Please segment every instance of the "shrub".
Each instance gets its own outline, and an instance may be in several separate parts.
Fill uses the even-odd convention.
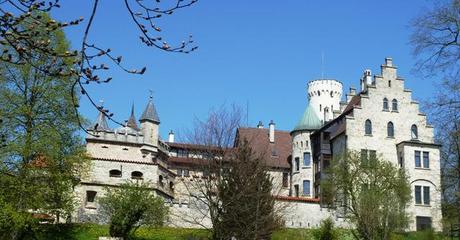
[[[107,193],[100,201],[103,213],[108,216],[110,225],[109,230],[110,236],[127,238],[131,237],[138,228],[143,225],[155,226],[155,227],[163,225],[168,213],[168,209],[165,205],[163,199],[153,195],[153,192],[146,183],[135,183],[130,182],[123,184],[118,188],[107,188]]]
[[[338,233],[334,226],[334,224],[331,218],[327,218],[321,222],[321,224],[319,228],[314,230],[313,233],[315,239],[320,240],[333,240],[338,239]]]

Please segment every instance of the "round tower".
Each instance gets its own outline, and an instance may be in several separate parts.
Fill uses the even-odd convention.
[[[318,80],[313,80],[309,82],[307,88],[309,103],[313,108],[313,109],[322,122],[324,123],[333,119],[333,111],[340,110],[340,102],[342,95],[342,90],[343,86],[341,82],[333,79],[322,79]]]

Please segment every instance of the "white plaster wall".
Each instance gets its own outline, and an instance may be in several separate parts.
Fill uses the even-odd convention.
[[[313,190],[314,186],[313,180],[314,180],[313,164],[312,149],[311,150],[310,131],[297,131],[293,133],[292,156],[292,194],[294,194],[294,185],[299,185],[299,196],[303,196],[303,180],[310,180],[310,195],[304,197],[309,197],[314,196]],[[304,166],[304,152],[310,152],[310,166]],[[296,171],[295,166],[295,158],[299,158],[300,167],[299,165],[299,171]]]
[[[367,95],[361,95],[361,108],[355,108],[352,117],[347,117],[346,121],[347,143],[347,148],[359,151],[363,149],[376,150],[378,155],[398,166],[398,154],[396,144],[405,141],[411,140],[411,128],[412,124],[416,124],[418,128],[418,139],[422,142],[433,143],[434,139],[433,128],[426,121],[426,116],[420,113],[419,106],[412,98],[412,91],[404,89],[404,80],[396,77],[396,68],[382,66],[382,71],[381,76],[375,76],[375,87],[369,85]],[[422,174],[411,167],[407,165],[407,169],[412,178],[416,176],[429,181],[437,183],[440,175],[439,169],[433,169],[432,174]],[[440,224],[440,210],[438,204],[434,202],[430,210],[433,216],[433,225],[438,231]],[[369,136],[365,135],[365,122],[368,118],[372,121],[372,135]],[[390,120],[394,125],[394,137],[387,137],[387,124]],[[433,154],[430,158],[431,164],[436,168],[439,164],[439,154]],[[389,111],[383,111],[383,99],[386,97],[389,101]],[[398,99],[398,111],[392,111],[391,100]],[[434,200],[440,198],[440,193],[434,191],[431,198]],[[415,214],[419,214],[420,208],[415,208]],[[387,84],[391,80],[391,87]],[[411,229],[415,229],[414,225],[411,225]],[[407,153],[409,157],[413,153]],[[424,212],[429,211],[425,208]]]
[[[342,83],[336,80],[325,80],[314,80],[309,82],[307,92],[308,92],[309,104],[313,106],[314,111],[321,120],[324,120],[324,109],[328,107],[329,111],[327,117],[330,121],[333,117],[333,111],[340,110],[340,101],[342,94]]]

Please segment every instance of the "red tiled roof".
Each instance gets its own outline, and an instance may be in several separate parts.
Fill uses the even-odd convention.
[[[274,196],[275,199],[285,201],[295,201],[302,202],[319,203],[320,201],[320,199],[318,198],[311,198],[303,197],[285,196]]]
[[[292,152],[291,142],[292,142],[290,134],[288,131],[275,130],[275,139],[274,143],[269,143],[269,130],[262,128],[239,128],[237,134],[237,141],[245,139],[249,142],[254,152],[264,155],[267,160],[267,164],[269,167],[280,168],[290,168],[289,160],[288,160]]]

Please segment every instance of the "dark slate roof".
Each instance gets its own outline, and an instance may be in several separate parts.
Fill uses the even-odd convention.
[[[292,151],[291,142],[292,142],[290,134],[288,131],[275,130],[275,142],[270,144],[269,139],[269,129],[261,128],[239,128],[237,135],[238,141],[245,139],[248,141],[253,151],[259,154],[266,156],[267,165],[270,167],[279,168],[290,168],[289,159],[291,155]]]
[[[127,122],[127,126],[135,130],[139,130],[136,119],[134,115],[134,104],[132,105],[131,114]]]
[[[105,115],[101,112],[100,111],[96,121],[90,126],[89,130],[100,131],[111,131],[111,130],[108,125],[106,119]]]
[[[155,107],[151,96],[150,99],[140,119],[138,120],[142,121],[149,120],[147,121],[152,121],[158,123],[160,123],[160,119],[159,118]]]

